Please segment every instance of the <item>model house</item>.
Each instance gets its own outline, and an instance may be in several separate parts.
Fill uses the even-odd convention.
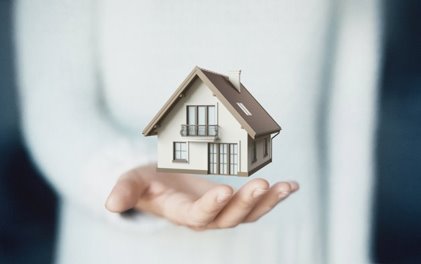
[[[272,161],[272,140],[279,132],[281,128],[240,82],[240,71],[233,72],[228,76],[195,67],[157,114],[146,127],[142,133],[146,136],[156,135],[158,139],[158,158],[157,167],[158,171],[203,174],[249,176]]]

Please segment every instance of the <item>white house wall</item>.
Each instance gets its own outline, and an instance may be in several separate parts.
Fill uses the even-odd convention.
[[[187,105],[216,105],[216,119],[219,126],[218,139],[213,142],[218,143],[237,143],[239,147],[239,172],[248,172],[247,139],[248,136],[246,131],[242,129],[240,124],[217,98],[212,92],[198,77],[191,85],[192,85],[188,91],[174,107],[161,123],[158,129],[158,168],[203,171],[207,171],[208,167],[208,151],[207,146],[210,138],[200,137],[185,137],[181,136],[180,132],[182,124],[186,124],[186,109]],[[173,141],[188,142],[188,163],[173,162]]]

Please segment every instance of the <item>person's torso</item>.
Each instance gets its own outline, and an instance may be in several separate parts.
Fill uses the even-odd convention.
[[[98,50],[102,82],[107,105],[114,117],[121,125],[138,134],[162,106],[195,65],[219,72],[242,68],[242,82],[280,125],[283,130],[274,140],[272,163],[257,173],[256,177],[263,177],[272,182],[289,179],[304,183],[301,192],[287,203],[277,208],[266,217],[262,221],[241,231],[244,235],[233,242],[222,232],[205,240],[211,249],[213,244],[218,245],[218,253],[211,253],[216,256],[228,254],[220,244],[238,244],[231,245],[234,258],[241,258],[241,249],[250,248],[270,255],[269,260],[285,260],[288,264],[303,257],[316,256],[315,245],[319,232],[317,215],[319,209],[317,175],[317,139],[316,135],[322,75],[326,48],[326,32],[328,20],[327,5],[325,1],[225,1],[142,1],[129,0],[125,1],[105,1],[98,14]],[[198,239],[192,239],[188,244],[199,254],[206,254],[197,245]],[[241,185],[246,179],[233,178],[225,180],[237,186]],[[277,248],[289,248],[289,252],[278,252]],[[297,241],[301,241],[299,255]],[[267,234],[258,238],[259,233]],[[303,236],[311,238],[302,240]]]

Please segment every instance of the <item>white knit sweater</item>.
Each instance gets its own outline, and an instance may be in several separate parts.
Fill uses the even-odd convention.
[[[322,0],[270,1],[235,0],[231,1],[158,0],[18,0],[15,6],[17,63],[25,139],[35,161],[61,197],[60,226],[57,253],[57,263],[266,263],[369,263],[369,229],[373,167],[373,140],[376,112],[376,79],[379,61],[379,8],[376,1],[326,1]],[[195,65],[218,71],[242,68],[243,82],[284,129],[274,142],[273,163],[260,171],[257,176],[272,181],[294,179],[301,183],[302,190],[258,222],[228,230],[197,232],[173,225],[164,220],[142,214],[127,219],[108,213],[104,208],[105,199],[119,175],[130,168],[156,159],[155,140],[142,138],[140,131]],[[241,186],[248,179],[225,177],[220,179],[235,186]]]

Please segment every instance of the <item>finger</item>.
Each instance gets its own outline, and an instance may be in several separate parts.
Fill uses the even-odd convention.
[[[108,210],[114,212],[123,212],[134,207],[136,204],[139,198],[145,191],[148,187],[148,183],[142,180],[140,176],[137,172],[133,170],[121,176],[115,185],[110,194],[107,200],[105,205]]]
[[[189,194],[173,190],[171,191],[167,191],[162,195],[154,199],[153,198],[153,202],[148,204],[150,211],[151,211],[179,225],[189,226],[188,218],[189,212],[195,200],[195,198],[190,194]]]
[[[210,223],[208,227],[211,228],[227,228],[234,227],[243,221],[243,219],[247,216],[254,206],[260,199],[269,189],[269,185],[267,181],[263,179],[253,179],[245,185],[238,191],[227,205],[218,215],[213,222]]]
[[[289,183],[291,187],[291,192],[297,192],[295,191],[299,190],[300,187],[298,183],[294,181],[289,181]]]
[[[252,222],[256,221],[261,217],[266,214],[271,210],[281,201],[287,198],[293,191],[298,189],[298,184],[293,186],[287,182],[281,182],[273,185],[269,191],[265,195],[255,206],[247,216],[244,220],[244,222]]]
[[[204,227],[209,224],[224,207],[229,201],[233,195],[233,191],[232,187],[225,185],[221,185],[216,187],[215,187],[205,193],[205,194],[192,204],[191,208],[186,218],[188,219],[188,226],[196,229],[200,229]]]
[[[151,181],[150,186],[138,200],[136,204],[135,208],[141,211],[153,214],[157,216],[163,217],[177,224],[182,225],[186,225],[186,216],[190,207],[194,202],[194,196],[180,191],[178,191],[173,188],[166,186],[159,182]]]

